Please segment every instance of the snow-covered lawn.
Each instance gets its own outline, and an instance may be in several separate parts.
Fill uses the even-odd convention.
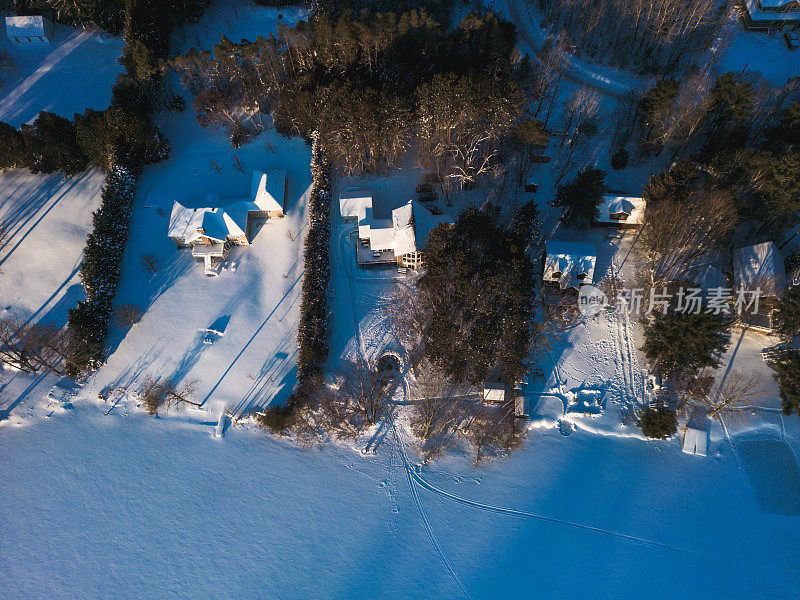
[[[222,130],[200,128],[190,110],[181,114],[164,116],[161,125],[173,145],[173,158],[145,169],[139,181],[130,236],[123,263],[123,277],[115,304],[133,304],[146,309],[142,321],[126,331],[113,327],[110,338],[112,353],[107,363],[91,381],[92,389],[133,386],[146,375],[163,376],[185,381],[197,380],[197,399],[216,412],[229,404],[240,410],[286,399],[294,384],[296,368],[296,338],[303,270],[302,251],[306,223],[305,207],[310,185],[310,148],[300,140],[287,140],[272,132],[235,151]],[[275,168],[287,170],[286,218],[270,220],[257,231],[250,246],[230,249],[219,276],[206,277],[201,263],[194,262],[188,250],[178,250],[167,236],[169,214],[174,200],[188,207],[207,206],[206,194],[215,193],[214,206],[250,196],[251,170]],[[152,275],[143,266],[142,257],[151,254],[159,263],[158,272]],[[212,344],[204,344],[205,328],[222,332]],[[234,169],[234,157],[238,158],[244,172]],[[209,166],[213,160],[220,170]]]
[[[102,110],[108,106],[111,99],[111,90],[115,80],[122,68],[118,61],[122,53],[122,39],[100,31],[83,31],[56,24],[52,44],[23,45],[13,44],[5,34],[0,35],[0,47],[10,53],[13,59],[13,69],[0,72],[2,83],[0,90],[0,120],[15,126],[32,121],[41,109],[71,119],[75,112],[81,113],[87,108]]]
[[[768,35],[764,32],[747,30],[742,26],[737,31],[721,62],[722,71],[733,71],[738,73],[743,70],[759,72],[768,80],[774,84],[783,85],[792,77],[797,77],[800,72],[800,49],[789,49],[782,34]]]

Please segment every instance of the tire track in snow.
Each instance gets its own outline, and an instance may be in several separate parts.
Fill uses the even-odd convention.
[[[448,492],[437,487],[412,471],[407,471],[417,484],[431,492],[435,493],[459,503],[489,512],[537,520],[570,527],[575,529],[587,531],[605,536],[658,548],[700,556],[714,560],[750,568],[754,566],[767,570],[771,570],[789,573],[795,573],[790,569],[781,567],[777,565],[758,563],[754,564],[723,557],[698,550],[674,545],[643,537],[604,528],[535,513],[486,504],[467,499]]]
[[[471,597],[459,578],[443,551],[437,540],[423,507],[414,481],[415,475],[412,471],[404,450],[402,442],[396,428],[394,421],[392,421],[392,428],[402,456],[402,461],[414,502],[428,535],[429,539],[450,577],[460,592],[461,596],[469,600]]]

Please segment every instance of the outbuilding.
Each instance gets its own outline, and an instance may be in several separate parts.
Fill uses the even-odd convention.
[[[701,456],[707,456],[707,446],[708,430],[692,427],[687,425],[684,430],[682,450],[685,453]]]
[[[17,44],[49,44],[52,36],[52,23],[47,19],[40,15],[28,15],[26,16],[9,16],[5,17],[6,32],[10,40]]]

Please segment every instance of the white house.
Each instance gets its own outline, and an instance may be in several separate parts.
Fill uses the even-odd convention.
[[[5,16],[6,33],[10,40],[18,44],[45,44],[50,42],[52,35],[52,23],[47,19],[39,15],[32,15],[28,16]]]
[[[213,261],[223,259],[229,247],[236,245],[247,246],[252,238],[251,229],[254,220],[268,218],[280,218],[284,216],[284,207],[286,183],[286,170],[256,171],[252,174],[250,199],[231,200],[221,206],[219,199],[214,193],[206,196],[206,207],[196,208],[188,208],[176,201],[173,205],[170,216],[168,235],[176,244],[178,248],[191,248],[192,256],[204,261],[207,274],[214,274],[211,269]]]
[[[787,32],[800,30],[800,0],[744,0],[746,11],[744,17],[745,24],[748,28],[764,30],[770,33],[779,32]]]
[[[643,225],[646,202],[643,198],[630,196],[608,195],[604,195],[601,203],[598,207],[599,215],[593,222],[593,226],[600,227],[627,228],[639,228]]]
[[[357,263],[363,267],[387,265],[396,265],[407,268],[418,269],[423,265],[422,252],[432,229],[442,223],[452,223],[452,219],[447,215],[434,215],[419,202],[412,200],[391,211],[391,218],[376,218],[373,207],[372,191],[360,188],[348,188],[341,192],[339,200],[340,215],[344,221],[357,223],[359,241],[356,251]]]
[[[593,278],[596,261],[596,251],[592,244],[580,242],[568,242],[549,240],[545,243],[546,251],[544,274],[544,281],[558,283],[561,289],[571,288],[578,289],[583,285],[593,283]]]

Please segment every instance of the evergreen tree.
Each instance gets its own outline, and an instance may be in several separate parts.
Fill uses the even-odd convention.
[[[57,171],[62,171],[68,176],[74,175],[85,168],[87,160],[77,142],[75,130],[73,123],[52,113],[41,111],[32,125],[23,124],[20,130],[30,158],[29,168],[34,172],[51,173]]]
[[[644,334],[645,342],[642,349],[653,368],[668,377],[685,377],[696,374],[705,367],[716,368],[721,364],[721,358],[730,343],[730,320],[727,316],[704,312],[698,314],[671,311],[659,316],[645,326]]]
[[[775,321],[775,331],[780,335],[791,338],[796,336],[800,336],[800,286],[793,286],[784,294],[779,303],[774,317]]]
[[[10,125],[4,122],[0,122],[0,169],[19,167],[26,167],[29,163],[29,156],[26,150],[25,143],[23,137],[19,131]]]
[[[426,356],[452,381],[482,383],[498,364],[504,381],[514,383],[525,373],[524,360],[528,352],[530,337],[530,324],[536,309],[532,264],[522,244],[532,236],[536,227],[537,215],[531,203],[521,209],[510,234],[497,226],[491,206],[484,210],[470,209],[461,214],[454,225],[440,225],[431,232],[425,249],[426,271],[417,284],[424,292],[430,321],[425,348]]]
[[[626,168],[628,164],[629,159],[629,155],[628,151],[624,148],[619,148],[611,157],[610,163],[613,170],[622,170]]]
[[[564,221],[570,225],[579,224],[585,227],[599,216],[598,207],[602,201],[602,197],[606,190],[603,171],[590,166],[580,171],[572,181],[558,186],[555,200],[555,204],[563,208]]]
[[[800,416],[800,351],[796,350],[784,353],[770,363],[770,367],[776,372],[774,376],[779,386],[779,393],[782,401],[782,405],[784,414],[788,415],[795,412]]]
[[[800,149],[800,99],[791,104],[783,111],[777,124],[766,132],[766,137],[769,144],[778,148],[794,149]]]
[[[687,202],[694,192],[700,176],[699,166],[692,159],[685,159],[676,163],[668,170],[651,176],[648,183],[643,190],[643,196],[649,204],[658,202],[662,200],[676,200],[682,202]]]
[[[637,424],[645,435],[650,438],[659,439],[666,439],[677,433],[677,417],[676,412],[668,409],[662,404],[655,407],[645,407],[642,412]]]

